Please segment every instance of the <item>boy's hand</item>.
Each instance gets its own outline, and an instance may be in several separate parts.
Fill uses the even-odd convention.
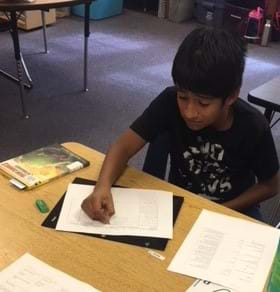
[[[111,216],[115,213],[112,195],[110,189],[109,190],[105,189],[95,189],[92,194],[90,194],[87,198],[82,201],[81,207],[86,214],[93,220],[97,220],[103,223],[108,224]]]

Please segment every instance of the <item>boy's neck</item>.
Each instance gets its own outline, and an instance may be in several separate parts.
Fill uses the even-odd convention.
[[[224,108],[222,111],[222,113],[219,120],[213,125],[213,128],[218,131],[225,131],[231,128],[234,119],[233,110],[232,106],[228,107],[230,108]]]

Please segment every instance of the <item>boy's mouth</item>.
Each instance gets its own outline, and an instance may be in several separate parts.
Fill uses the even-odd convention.
[[[203,123],[199,121],[192,121],[186,120],[185,122],[188,127],[192,129],[198,129],[198,128],[200,129],[203,125]]]

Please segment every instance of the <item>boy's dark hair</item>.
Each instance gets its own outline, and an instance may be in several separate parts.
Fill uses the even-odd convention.
[[[246,45],[242,38],[230,32],[222,29],[208,27],[193,30],[184,40],[180,46],[174,59],[172,71],[173,80],[178,89],[183,91],[188,90],[194,93],[225,99],[241,87],[243,74],[245,63]]]

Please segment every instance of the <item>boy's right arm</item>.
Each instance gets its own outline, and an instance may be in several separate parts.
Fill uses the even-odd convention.
[[[87,197],[82,203],[81,207],[90,218],[96,220],[100,221],[104,223],[109,223],[109,219],[114,213],[114,207],[113,200],[111,192],[111,187],[116,180],[117,180],[124,170],[127,164],[128,160],[140,150],[147,142],[143,139],[131,129],[129,129],[121,135],[118,139],[110,148],[105,158],[94,192]]]

